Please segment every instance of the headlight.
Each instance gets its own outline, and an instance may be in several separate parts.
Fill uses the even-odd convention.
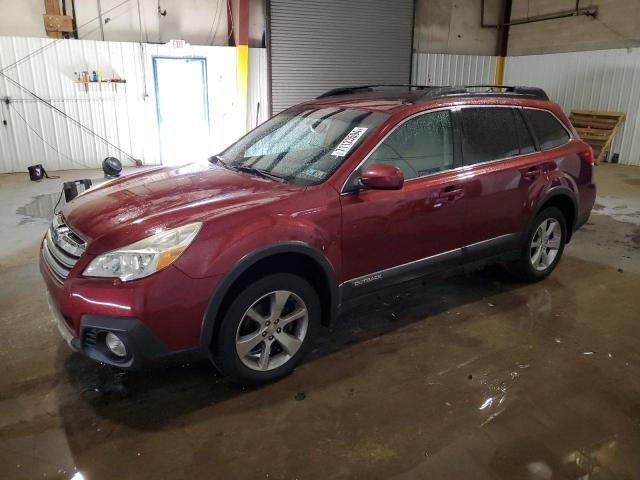
[[[141,278],[148,276],[169,266],[186,250],[201,228],[202,223],[193,223],[169,230],[163,231],[133,244],[98,256],[92,260],[83,273],[84,276],[97,277],[118,278],[124,282]]]

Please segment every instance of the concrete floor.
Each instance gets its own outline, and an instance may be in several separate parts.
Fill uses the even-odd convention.
[[[514,282],[497,267],[427,285],[414,284],[374,297],[345,311],[336,327],[319,338],[312,357],[284,381],[253,390],[237,390],[227,385],[206,362],[141,373],[121,373],[71,354],[60,338],[49,316],[36,263],[38,245],[62,179],[33,184],[22,174],[0,176],[0,365],[0,477],[11,478],[83,478],[217,478],[324,479],[328,478],[533,479],[640,479],[640,168],[604,165],[596,168],[600,192],[593,218],[574,238],[556,272],[544,282],[526,285]],[[98,172],[63,172],[63,178],[99,177]]]

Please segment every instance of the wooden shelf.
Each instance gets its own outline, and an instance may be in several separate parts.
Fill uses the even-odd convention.
[[[116,81],[107,80],[107,81],[79,81],[77,80],[73,82],[79,84],[112,84],[110,85],[117,84],[126,84],[126,80]]]
[[[126,93],[126,80],[117,80],[119,81],[105,80],[92,82],[88,81],[75,80],[74,83],[78,85],[84,85],[84,89],[87,94],[89,93],[89,85],[94,85],[98,86],[99,90],[103,90],[102,85],[111,86],[114,93],[118,94],[118,86],[120,85],[124,86],[124,90]],[[95,89],[91,91],[96,91]]]
[[[592,147],[596,164],[603,160],[607,154],[616,132],[618,128],[623,121],[625,116],[624,112],[613,112],[582,110],[573,110],[570,116],[570,120],[582,140],[586,142]]]

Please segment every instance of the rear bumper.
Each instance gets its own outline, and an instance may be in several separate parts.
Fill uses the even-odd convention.
[[[589,183],[580,189],[580,206],[577,217],[575,222],[574,231],[577,231],[581,227],[588,222],[593,208],[595,204],[597,189],[595,183]]]

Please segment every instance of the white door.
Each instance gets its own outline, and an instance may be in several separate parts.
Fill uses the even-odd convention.
[[[179,165],[208,158],[210,140],[206,67],[206,58],[185,58],[153,57],[158,121],[160,137],[161,163],[165,165]]]

